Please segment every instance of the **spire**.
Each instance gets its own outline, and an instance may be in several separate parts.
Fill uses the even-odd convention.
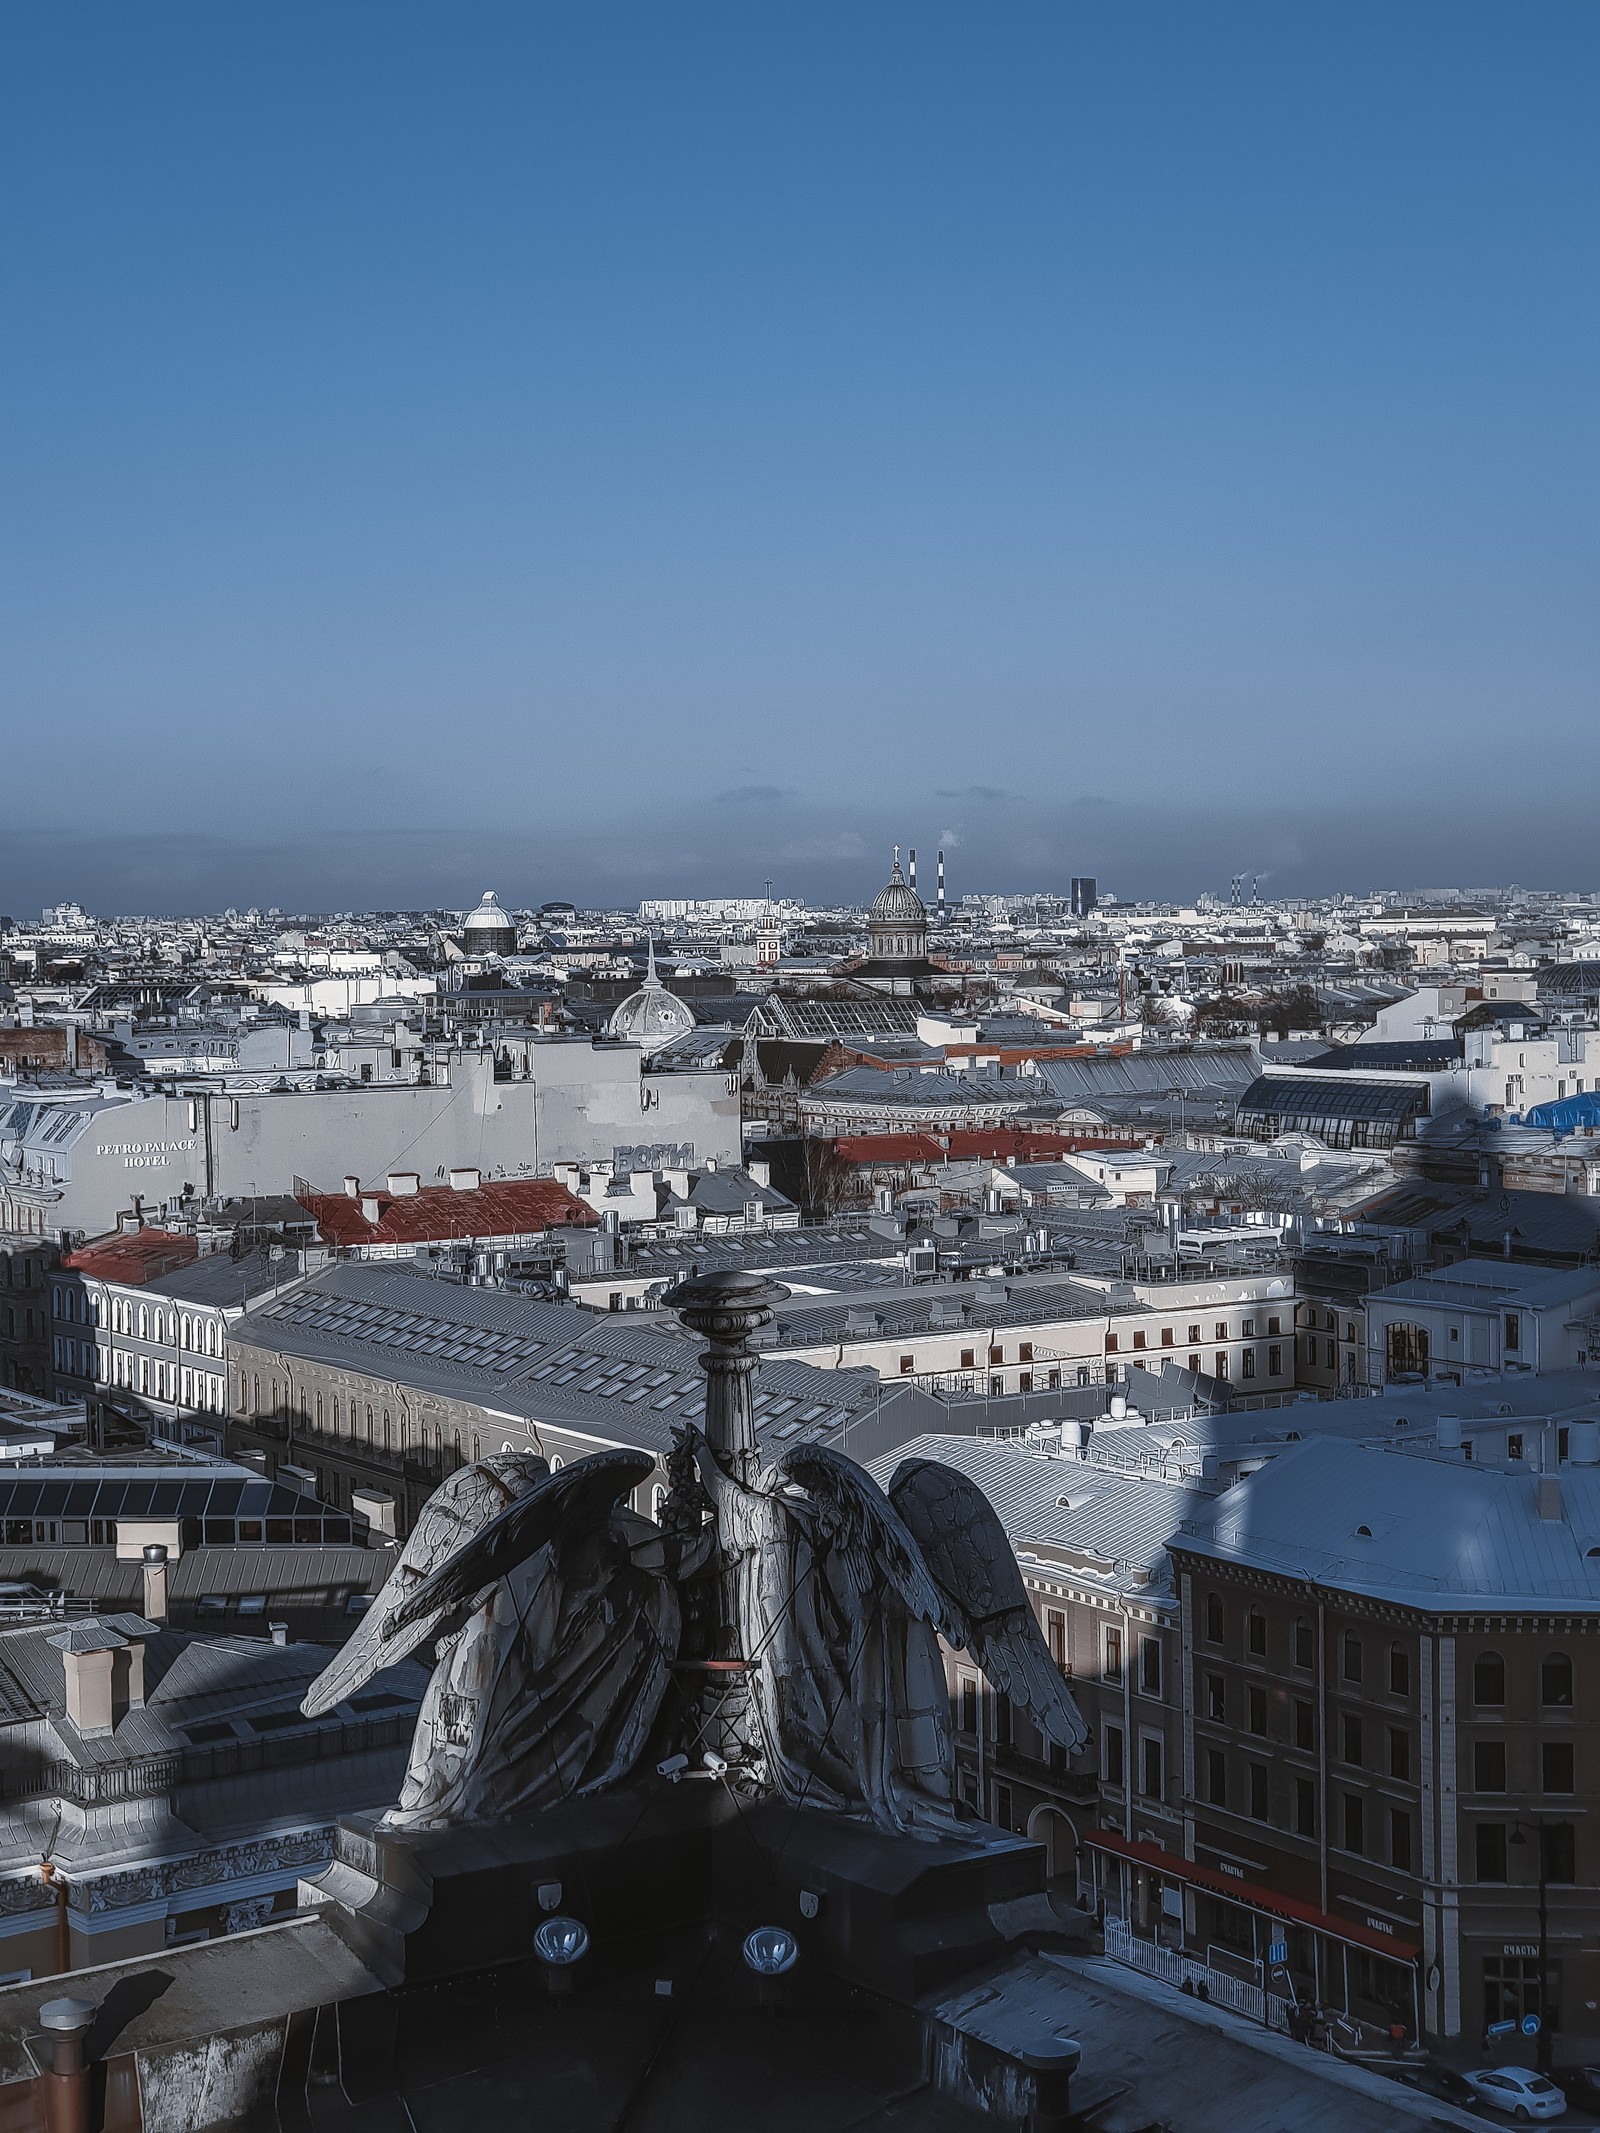
[[[647,987],[659,987],[660,982],[657,973],[654,953],[653,930],[647,936],[647,970],[644,982]]]
[[[900,847],[897,841],[893,848],[893,866],[891,878],[892,883],[903,883],[900,858]]]

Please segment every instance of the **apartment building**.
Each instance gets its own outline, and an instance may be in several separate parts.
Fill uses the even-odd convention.
[[[1094,1837],[1100,1895],[1111,1913],[1282,1995],[1347,2009],[1357,2019],[1442,2040],[1477,2037],[1488,2024],[1534,2014],[1564,2039],[1600,2037],[1600,1835],[1584,1811],[1600,1770],[1600,1733],[1591,1720],[1600,1686],[1600,1424],[1573,1424],[1572,1461],[1558,1476],[1488,1467],[1436,1446],[1400,1450],[1311,1437],[1182,1522],[1170,1542],[1183,1645],[1185,1843],[1178,1850],[1113,1832]]]

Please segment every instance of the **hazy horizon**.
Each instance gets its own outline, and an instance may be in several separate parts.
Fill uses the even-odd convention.
[[[0,911],[78,896],[102,910],[463,906],[491,883],[511,902],[778,892],[861,901],[883,880],[892,841],[947,849],[952,892],[1055,887],[1090,872],[1125,896],[1221,893],[1240,871],[1280,894],[1431,880],[1585,883],[1597,776],[1595,81],[1600,15],[1574,4],[1521,12],[1464,0],[1326,7],[1030,4],[985,13],[932,0],[679,8],[285,0],[271,11],[86,3],[0,21],[0,159],[8,189],[1,687],[7,744]]]

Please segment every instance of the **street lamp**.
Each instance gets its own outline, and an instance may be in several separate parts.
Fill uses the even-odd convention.
[[[1531,1840],[1526,1826],[1520,1820],[1513,1824],[1508,1840],[1510,1846],[1519,1848],[1536,1841],[1538,1853],[1537,1904],[1538,1930],[1537,1978],[1539,2027],[1535,2036],[1536,2066],[1540,2074],[1549,2074],[1552,2052],[1548,1980],[1548,1913],[1547,1862],[1542,1823],[1534,1823],[1536,1836]]]

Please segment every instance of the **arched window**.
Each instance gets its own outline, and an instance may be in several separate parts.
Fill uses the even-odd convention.
[[[1486,1652],[1478,1655],[1473,1664],[1473,1702],[1480,1707],[1503,1707],[1505,1703],[1505,1667],[1503,1658],[1498,1653]]]
[[[373,1437],[373,1409],[369,1403],[365,1408],[365,1427],[364,1434],[366,1441],[371,1442]]]
[[[658,1483],[651,1491],[651,1516],[658,1525],[664,1520],[668,1494],[667,1486]]]
[[[382,1413],[382,1442],[384,1450],[389,1450],[391,1446],[391,1412],[385,1408]]]
[[[142,1304],[138,1307],[138,1338],[145,1339],[149,1338],[149,1315],[147,1307]]]
[[[258,1376],[253,1375],[251,1382],[252,1389],[251,1404],[251,1413],[260,1414],[260,1382]]]
[[[1540,1678],[1541,1702],[1545,1707],[1570,1708],[1574,1703],[1572,1662],[1566,1653],[1549,1653],[1542,1661]]]
[[[564,1463],[563,1458],[559,1455],[553,1455],[548,1462],[552,1473],[560,1470]]]

